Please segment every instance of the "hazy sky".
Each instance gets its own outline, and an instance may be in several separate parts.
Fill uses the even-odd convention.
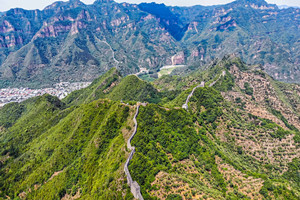
[[[168,5],[188,6],[195,5],[208,5],[223,4],[234,1],[232,0],[116,0],[114,1],[121,2],[137,3],[146,2],[151,2],[164,3]],[[27,9],[42,9],[48,5],[56,1],[57,0],[0,0],[0,11],[5,11],[11,8],[19,7]],[[299,6],[300,8],[300,0],[267,0],[267,2],[272,3],[279,5]],[[90,4],[94,2],[94,0],[80,0],[86,4]]]

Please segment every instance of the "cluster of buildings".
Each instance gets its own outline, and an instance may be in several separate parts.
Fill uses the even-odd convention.
[[[86,87],[90,85],[91,82],[76,82],[72,83],[66,82],[63,82],[55,84],[53,88],[32,89],[28,88],[8,88],[0,89],[0,107],[1,107],[8,103],[13,102],[20,102],[32,97],[39,96],[47,93],[51,95],[56,96],[60,99],[64,98],[65,97],[70,93],[73,91],[81,89]]]

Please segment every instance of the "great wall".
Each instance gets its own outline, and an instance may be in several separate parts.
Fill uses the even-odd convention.
[[[186,100],[185,104],[183,104],[182,108],[187,110],[188,109],[188,105],[189,101],[193,94],[196,89],[200,87],[204,87],[205,86],[205,82],[202,81],[201,84],[193,88],[192,92],[189,94]]]
[[[133,195],[136,199],[143,200],[143,198],[140,191],[140,187],[138,183],[135,181],[133,181],[130,173],[128,169],[128,166],[135,152],[135,147],[133,146],[131,146],[131,141],[135,135],[137,131],[137,122],[136,118],[139,112],[139,109],[140,105],[146,106],[146,104],[140,104],[138,103],[136,112],[133,119],[135,125],[133,133],[129,139],[128,139],[127,143],[127,147],[130,151],[131,150],[130,154],[127,160],[126,161],[124,168],[125,173],[127,177],[127,181]]]
[[[127,147],[130,151],[131,150],[130,154],[126,161],[124,168],[125,173],[127,177],[127,182],[131,190],[131,192],[136,199],[143,200],[143,197],[141,193],[139,184],[135,181],[134,182],[129,171],[128,167],[131,160],[132,159],[135,152],[135,147],[131,145],[131,141],[135,135],[137,131],[137,126],[138,126],[136,118],[137,117],[139,113],[139,109],[140,105],[144,106],[148,105],[146,104],[138,103],[137,106],[136,112],[133,119],[135,126],[134,125],[134,130],[127,142]],[[187,110],[189,101],[196,89],[200,87],[204,87],[206,82],[202,81],[201,84],[193,88],[192,92],[189,94],[186,100],[185,104],[181,107]],[[210,84],[209,87],[212,87],[221,77],[226,75],[226,73],[227,72],[223,71],[219,78]]]
[[[185,104],[183,104],[182,108],[187,110],[188,109],[188,105],[189,101],[196,89],[200,87],[204,87],[205,86],[205,82],[203,81],[202,80],[201,84],[193,88],[192,92],[189,94],[186,100]],[[209,85],[209,87],[212,87],[223,75],[223,78],[226,74],[226,71],[222,71],[222,73],[217,80],[216,80]]]

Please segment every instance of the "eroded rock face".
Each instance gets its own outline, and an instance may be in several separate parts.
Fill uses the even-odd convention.
[[[13,31],[15,31],[14,27],[12,25],[9,21],[5,20],[4,19],[2,26],[0,28],[0,32],[3,33],[7,33]]]
[[[1,37],[0,35],[0,47],[7,48],[9,48],[17,46],[23,45],[23,38],[20,36],[16,35],[16,37],[14,34],[10,34],[4,37],[4,36]]]
[[[179,53],[173,56],[172,59],[172,64],[175,65],[180,65],[185,64],[185,57],[184,52],[179,52]]]
[[[174,39],[164,28],[159,25],[159,21],[153,16],[149,14],[142,13],[136,5],[126,4],[118,4],[112,1],[97,1],[92,5],[87,6],[79,1],[71,1],[69,2],[57,2],[49,6],[42,11],[26,11],[21,9],[13,10],[2,17],[2,26],[0,21],[0,48],[9,48],[12,52],[5,58],[6,55],[1,56],[2,66],[0,67],[1,79],[7,80],[9,84],[20,82],[23,86],[27,85],[24,81],[24,74],[30,77],[30,81],[47,82],[53,82],[67,80],[77,81],[92,80],[107,70],[112,67],[119,67],[122,72],[126,74],[130,74],[139,71],[139,67],[155,68],[165,62],[165,58],[171,57],[168,51],[169,46],[174,46]],[[9,14],[15,16],[15,21],[20,18],[25,19],[20,24],[7,19]],[[132,13],[136,13],[138,17],[132,15]],[[46,76],[43,78],[39,75]]]
[[[100,0],[91,5],[87,5],[77,0],[67,2],[56,2],[42,10],[27,11],[22,9],[13,9],[2,14],[0,18],[0,79],[8,85],[14,84],[16,80],[23,84],[25,80],[31,82],[37,81],[37,77],[33,77],[32,74],[42,74],[46,76],[38,81],[42,81],[46,77],[52,77],[48,82],[56,82],[54,79],[71,78],[77,81],[92,81],[90,80],[78,80],[83,77],[96,77],[111,67],[119,67],[124,74],[137,73],[142,67],[154,71],[165,65],[192,65],[196,67],[211,61],[216,58],[221,58],[232,53],[236,53],[249,64],[261,64],[270,75],[279,80],[290,82],[300,81],[299,56],[300,43],[293,39],[285,40],[285,38],[299,37],[299,16],[300,9],[290,9],[281,10],[263,1],[238,1],[225,5],[213,7],[194,7],[188,8],[170,7],[154,4],[133,5],[126,3],[119,4],[109,0]],[[273,30],[282,30],[282,26],[287,23],[292,24],[279,33]],[[267,24],[262,30],[260,21]],[[162,10],[165,12],[157,12],[157,8]],[[85,74],[79,77],[75,74]],[[254,11],[255,15],[248,15]],[[5,74],[12,74],[8,78]],[[0,87],[4,87],[1,82]]]

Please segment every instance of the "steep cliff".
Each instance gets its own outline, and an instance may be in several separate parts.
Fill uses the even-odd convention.
[[[29,86],[33,87],[50,85],[60,81],[90,81],[96,78],[113,67],[117,67],[123,75],[135,73],[144,68],[154,72],[164,65],[179,64],[187,65],[195,69],[216,59],[233,53],[249,64],[261,64],[266,72],[277,80],[282,80],[286,82],[299,82],[300,78],[299,71],[299,16],[300,8],[279,9],[276,5],[254,0],[248,1],[239,0],[229,4],[216,6],[172,7],[154,3],[138,5],[111,1],[97,1],[91,5],[86,5],[79,1],[56,2],[42,10],[29,11],[21,9],[12,9],[2,14],[0,18],[0,87],[15,86]]]

